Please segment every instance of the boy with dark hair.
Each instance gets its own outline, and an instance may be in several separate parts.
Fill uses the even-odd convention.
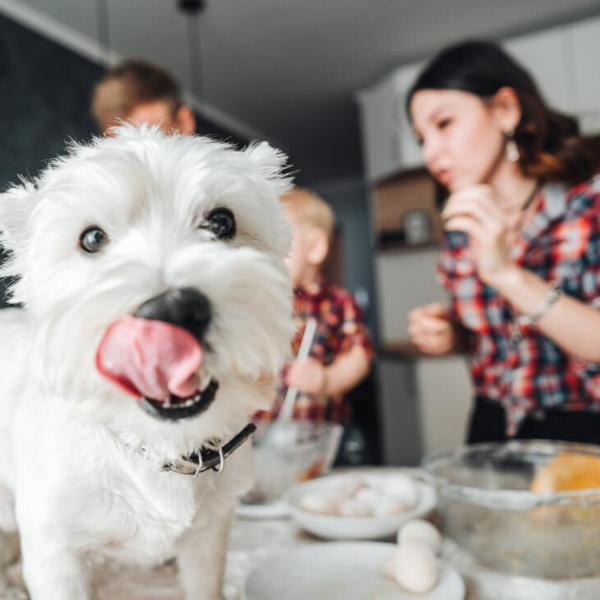
[[[128,60],[110,69],[97,85],[94,91],[92,106],[92,113],[100,129],[105,133],[121,121],[157,125],[169,134],[175,131],[184,134],[193,134],[195,130],[195,118],[192,109],[183,103],[178,83],[165,69],[152,63],[138,60]]]

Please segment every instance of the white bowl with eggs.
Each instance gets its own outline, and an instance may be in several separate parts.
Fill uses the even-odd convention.
[[[396,535],[401,525],[406,521],[429,514],[436,507],[436,495],[433,485],[421,478],[414,469],[381,469],[358,473],[334,474],[296,485],[285,494],[291,517],[299,527],[320,538],[334,540],[374,540],[390,538]]]

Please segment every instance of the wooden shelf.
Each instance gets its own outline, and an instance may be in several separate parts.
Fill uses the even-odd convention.
[[[381,345],[378,349],[378,355],[382,357],[401,357],[412,358],[422,356],[426,356],[409,340],[400,340],[393,342],[387,342]]]
[[[407,359],[424,358],[435,358],[452,357],[461,356],[460,352],[455,351],[442,355],[433,355],[422,352],[409,340],[400,340],[396,341],[387,342],[379,346],[377,353],[378,356],[384,358],[403,358]]]
[[[429,173],[426,167],[424,165],[410,168],[404,168],[388,175],[376,179],[371,183],[375,186],[378,186],[392,183],[400,179],[409,178],[415,176],[428,176]]]
[[[433,248],[440,244],[443,236],[443,229],[438,207],[439,191],[433,178],[423,168],[399,175],[379,184],[372,189],[373,226],[374,230],[376,248],[379,252],[394,249],[411,251],[421,249]],[[429,232],[427,242],[419,244],[408,244],[405,240],[405,217],[414,212],[420,212],[427,221]]]
[[[379,235],[375,241],[375,247],[378,252],[412,252],[421,250],[440,249],[441,245],[438,240],[432,240],[424,243],[416,244],[408,244],[403,241],[399,235],[395,240],[392,236],[386,237]]]

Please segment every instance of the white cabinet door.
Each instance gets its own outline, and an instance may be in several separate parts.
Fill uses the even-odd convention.
[[[575,82],[574,89],[575,102],[573,111],[579,118],[582,129],[590,133],[600,133],[600,18],[595,18],[568,26],[567,31],[572,52],[572,68]]]
[[[379,325],[380,340],[385,343],[408,339],[408,324],[407,315],[413,309],[419,306],[437,301],[446,302],[446,295],[438,281],[436,273],[436,266],[440,250],[434,248],[411,251],[388,251],[378,253],[375,258],[375,273],[377,290]]]
[[[421,148],[417,143],[414,136],[411,123],[407,115],[406,108],[406,97],[409,90],[415,81],[422,69],[424,65],[420,63],[400,68],[395,74],[397,89],[398,90],[396,119],[400,144],[400,164],[402,169],[418,168],[423,166],[423,161]]]
[[[504,45],[505,49],[520,63],[529,71],[537,83],[545,99],[549,105],[563,112],[573,113],[575,109],[572,76],[570,69],[569,50],[569,37],[565,27],[561,27],[508,40]]]
[[[396,125],[397,101],[396,81],[393,77],[389,77],[370,89],[361,93],[359,97],[361,119],[362,141],[367,179],[371,181],[376,181],[397,172],[400,158],[400,142]]]
[[[375,182],[406,169],[422,166],[421,151],[414,139],[411,127],[405,111],[406,94],[420,70],[420,65],[411,65],[397,70],[377,85],[359,94],[363,149],[367,179]]]
[[[426,357],[415,362],[415,374],[420,422],[420,436],[423,454],[455,448],[464,444],[474,393],[472,381],[463,356]]]

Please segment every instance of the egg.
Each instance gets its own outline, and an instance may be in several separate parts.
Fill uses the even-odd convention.
[[[399,531],[397,538],[398,544],[403,545],[412,542],[420,542],[428,546],[436,555],[440,552],[442,544],[442,537],[440,533],[432,524],[427,521],[419,519],[415,519],[410,521],[402,526]]]
[[[371,487],[365,487],[356,494],[354,498],[359,501],[367,505],[372,511],[374,514],[377,510],[377,506],[380,504],[382,497],[382,493],[375,489]]]
[[[300,498],[299,505],[301,509],[311,512],[323,514],[334,515],[338,514],[339,508],[339,502],[337,498],[330,494],[318,493],[307,493]]]
[[[382,493],[379,498],[375,510],[375,514],[380,515],[386,515],[402,513],[410,509],[405,502],[405,501],[397,497],[388,494]]]
[[[387,478],[381,484],[382,491],[387,494],[394,496],[403,501],[407,508],[407,510],[414,507],[421,500],[421,493],[419,487],[412,477],[405,475],[398,475],[393,477]]]
[[[367,484],[361,479],[353,478],[343,483],[337,488],[336,493],[341,500],[352,498],[362,489],[366,488]]]
[[[373,511],[368,505],[355,498],[349,498],[341,503],[339,509],[339,515],[347,517],[368,517],[373,516]]]
[[[397,548],[394,557],[394,576],[396,581],[402,588],[408,592],[418,594],[426,593],[434,588],[439,580],[440,572],[440,567],[438,559],[429,547],[419,542],[406,542]]]

